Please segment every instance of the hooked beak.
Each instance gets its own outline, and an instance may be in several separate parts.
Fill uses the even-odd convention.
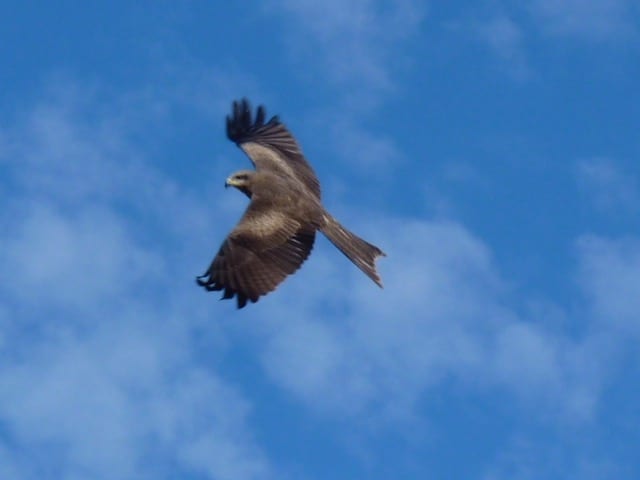
[[[229,187],[234,185],[234,182],[232,177],[228,177],[225,181],[225,189]]]

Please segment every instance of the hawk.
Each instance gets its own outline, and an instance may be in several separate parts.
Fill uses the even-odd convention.
[[[248,301],[257,302],[260,297],[272,291],[289,275],[294,273],[310,255],[317,231],[322,232],[335,246],[381,288],[382,283],[375,266],[376,257],[385,255],[379,248],[360,238],[345,228],[324,209],[321,202],[320,184],[314,171],[303,155],[295,139],[276,115],[267,121],[264,107],[259,105],[254,118],[249,102],[243,99],[232,103],[232,115],[226,117],[226,130],[228,138],[239,146],[253,163],[255,170],[240,170],[226,179],[225,187],[233,186],[249,197],[250,202],[239,222],[223,242],[206,272],[197,278],[197,283],[208,291],[223,291],[222,299],[237,298],[237,308],[244,308]]]

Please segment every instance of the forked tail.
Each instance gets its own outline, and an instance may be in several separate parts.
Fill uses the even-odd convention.
[[[359,268],[380,287],[382,288],[382,282],[376,270],[375,261],[377,257],[386,255],[382,250],[357,236],[345,228],[336,220],[330,215],[325,213],[326,223],[321,230],[330,241]]]

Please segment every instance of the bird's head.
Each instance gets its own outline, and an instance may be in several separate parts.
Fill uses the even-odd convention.
[[[225,187],[233,186],[250,197],[252,192],[251,187],[253,176],[255,175],[255,171],[249,170],[242,170],[234,173],[226,179]]]

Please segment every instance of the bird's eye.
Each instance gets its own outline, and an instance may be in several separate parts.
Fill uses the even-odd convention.
[[[247,180],[248,178],[247,174],[238,174],[237,176],[236,174],[236,179],[241,180]]]

